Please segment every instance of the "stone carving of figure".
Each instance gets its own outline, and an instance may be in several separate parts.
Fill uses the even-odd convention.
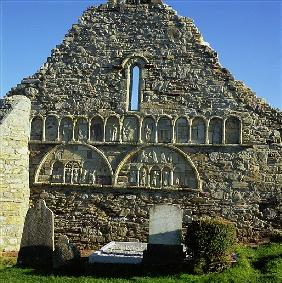
[[[152,181],[152,186],[156,187],[157,186],[159,173],[156,171],[153,172]]]
[[[133,130],[129,124],[128,122],[123,129],[123,140],[126,141],[130,141],[134,139],[134,128]]]
[[[158,160],[157,155],[155,151],[152,151],[152,158],[154,163],[158,163]]]
[[[167,162],[170,163],[174,162],[173,161],[173,158],[171,153],[167,158]]]
[[[89,180],[90,178],[90,184],[95,184],[96,182],[96,170],[93,170],[93,172],[89,174],[90,176]]]
[[[73,183],[76,184],[79,182],[79,174],[78,169],[74,169],[73,172]]]
[[[78,133],[78,140],[82,140],[85,139],[85,131],[84,133],[83,129],[79,128]]]
[[[135,184],[137,181],[136,175],[136,171],[137,170],[134,169],[130,170],[129,181],[129,182]]]
[[[162,163],[166,164],[167,162],[165,153],[161,153],[161,161],[160,159],[161,163]]]
[[[54,159],[57,160],[61,160],[64,152],[64,149],[61,149],[57,150],[54,154]]]
[[[111,134],[111,141],[116,141],[117,139],[117,134],[118,130],[116,125],[114,125],[116,124],[112,125]]]
[[[178,185],[176,186],[180,185],[180,180],[178,176],[175,181],[175,185]]]
[[[88,175],[88,171],[84,169],[82,169],[81,172],[81,178],[80,179],[81,183],[86,183],[87,175]]]
[[[164,171],[163,174],[163,184],[164,186],[168,186],[169,184],[169,172],[168,171]]]
[[[146,142],[150,142],[151,141],[152,133],[152,132],[148,124],[147,124],[144,130],[145,136],[145,140]]]
[[[145,168],[144,167],[141,171],[140,184],[142,186],[146,186],[147,180],[147,173]]]
[[[146,163],[148,163],[148,157],[145,151],[143,150],[141,154],[141,162]]]
[[[71,171],[68,169],[66,169],[65,176],[65,183],[69,184],[70,183],[72,182],[71,177]]]

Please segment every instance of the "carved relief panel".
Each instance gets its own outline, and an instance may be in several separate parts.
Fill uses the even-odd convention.
[[[111,183],[112,170],[105,156],[96,149],[83,145],[70,145],[66,146],[59,146],[52,150],[43,160],[36,175],[36,183],[60,184],[83,185],[110,185]]]
[[[118,186],[141,187],[161,189],[162,188],[173,189],[184,188],[197,189],[199,185],[198,180],[198,175],[193,164],[185,154],[173,148],[165,146],[150,146],[141,149],[125,160],[118,169],[116,177],[116,182]]]

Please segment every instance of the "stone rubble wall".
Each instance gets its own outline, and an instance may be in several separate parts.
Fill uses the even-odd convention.
[[[29,203],[30,190],[29,189],[29,154],[28,145],[30,130],[30,122],[29,124],[31,105],[30,101],[27,97],[21,96],[10,97],[9,101],[11,106],[9,110],[5,111],[0,124],[0,209],[0,236],[0,251],[15,251],[19,249],[24,220]]]
[[[196,148],[182,147],[197,167],[202,181],[202,191],[189,190],[183,191],[159,189],[160,190],[130,188],[126,189],[112,188],[89,188],[67,185],[31,185],[31,199],[34,201],[40,198],[45,199],[48,207],[52,209],[55,215],[55,238],[64,233],[82,249],[95,249],[113,240],[120,241],[147,241],[148,233],[149,207],[154,204],[179,204],[184,210],[183,230],[192,219],[201,216],[221,216],[234,222],[237,226],[239,240],[246,242],[255,241],[266,236],[273,228],[280,229],[282,220],[282,196],[281,192],[282,162],[282,149],[280,145],[247,147],[246,149],[238,148],[222,147],[218,150],[211,147],[202,147]],[[32,152],[40,152],[40,145],[32,145]],[[33,158],[33,163],[41,158]],[[36,162],[31,167],[36,168]],[[34,176],[31,171],[32,181]],[[105,152],[111,152],[110,148]]]

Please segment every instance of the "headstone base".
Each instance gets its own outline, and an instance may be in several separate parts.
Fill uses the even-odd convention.
[[[148,244],[147,247],[147,251],[146,249],[143,253],[143,264],[164,265],[171,264],[175,264],[182,263],[185,258],[186,254],[183,250],[183,246],[181,245],[172,245],[152,244]]]

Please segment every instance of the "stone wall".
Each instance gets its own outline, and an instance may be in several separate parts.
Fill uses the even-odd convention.
[[[1,224],[0,231],[0,251],[14,251],[19,249],[24,220],[29,203],[29,198],[30,194],[29,187],[29,155],[28,144],[30,128],[29,124],[31,103],[29,99],[23,96],[10,97],[9,102],[4,103],[10,105],[9,110],[3,108],[3,115],[0,124],[0,208],[1,206],[0,215]]]
[[[264,231],[281,227],[282,125],[282,113],[256,97],[255,93],[241,82],[235,80],[231,73],[220,64],[217,54],[205,41],[191,19],[179,16],[172,8],[158,0],[138,1],[116,1],[112,0],[98,7],[89,7],[67,33],[62,43],[52,50],[51,55],[36,74],[22,80],[8,95],[24,95],[31,99],[30,174],[31,199],[45,198],[47,204],[55,213],[55,235],[66,234],[82,248],[92,248],[106,243],[111,240],[146,240],[147,235],[149,206],[155,203],[171,203],[180,204],[184,210],[184,226],[194,217],[202,215],[220,215],[236,222],[240,240],[251,240],[263,235]],[[138,107],[132,107],[133,68],[139,68]]]
[[[43,197],[48,205],[55,213],[55,235],[56,239],[60,234],[65,234],[82,249],[93,249],[112,240],[123,241],[146,241],[148,236],[149,207],[154,204],[178,204],[184,209],[184,231],[188,222],[199,216],[221,216],[236,223],[237,227],[239,240],[247,242],[258,240],[267,235],[273,228],[280,229],[282,217],[282,200],[281,187],[282,165],[282,153],[280,145],[270,145],[272,146],[233,147],[222,147],[215,149],[213,147],[183,148],[197,167],[202,183],[202,190],[176,190],[172,188],[164,189],[121,188],[113,187],[86,187],[82,185],[61,184],[45,185],[40,184],[31,186],[31,199],[36,200]],[[38,145],[32,145],[32,152],[40,152]],[[32,167],[37,167],[33,163]]]

